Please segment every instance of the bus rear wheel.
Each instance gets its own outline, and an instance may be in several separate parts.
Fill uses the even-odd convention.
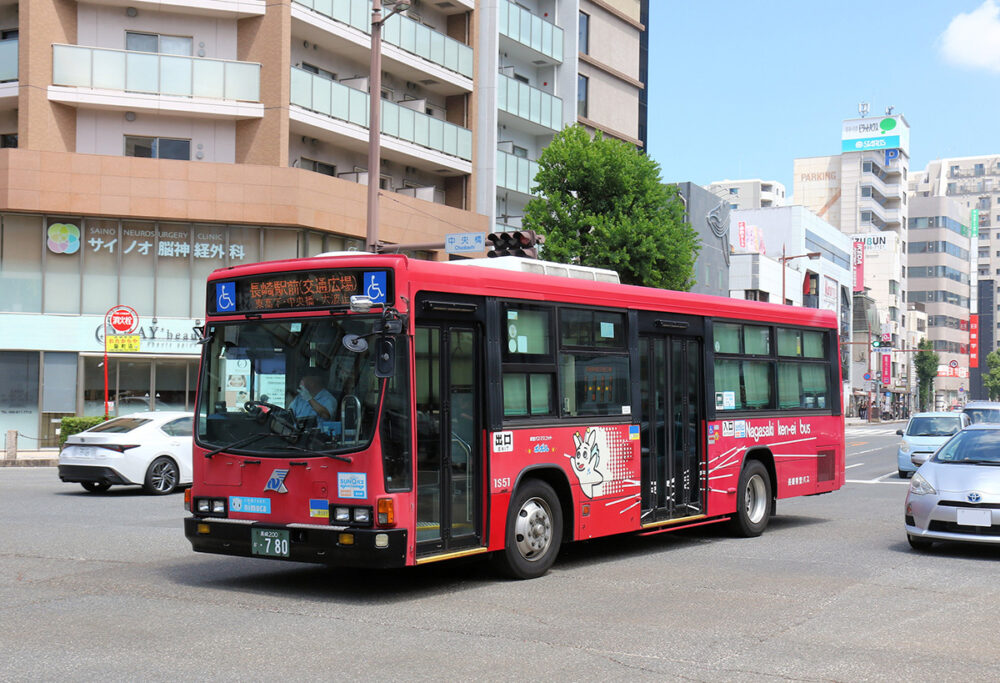
[[[546,483],[539,480],[530,480],[519,486],[512,499],[507,516],[505,548],[495,555],[495,559],[500,570],[511,579],[531,579],[544,575],[553,564],[560,549],[562,534],[562,510],[556,492]]]
[[[744,537],[755,537],[761,535],[769,522],[771,507],[771,482],[767,470],[759,460],[748,460],[740,473],[738,489],[737,511],[731,522],[731,528],[738,535]]]

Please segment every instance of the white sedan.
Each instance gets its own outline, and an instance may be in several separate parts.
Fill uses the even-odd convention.
[[[59,476],[62,481],[80,483],[88,492],[104,492],[113,485],[141,485],[149,493],[159,495],[170,493],[180,486],[190,484],[192,480],[192,436],[193,414],[189,412],[163,411],[135,413],[104,422],[85,431],[69,436],[59,456]]]

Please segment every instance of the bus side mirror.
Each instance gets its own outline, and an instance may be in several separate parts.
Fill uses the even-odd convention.
[[[396,355],[395,350],[395,338],[388,336],[381,336],[378,341],[376,346],[375,369],[375,376],[381,378],[388,378],[394,376]]]

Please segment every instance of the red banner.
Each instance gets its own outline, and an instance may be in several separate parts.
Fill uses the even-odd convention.
[[[853,245],[854,281],[853,292],[862,292],[864,289],[864,268],[865,246],[863,241],[855,241]]]
[[[979,328],[978,319],[978,315],[970,315],[969,326],[969,367],[974,368],[978,367],[978,332]]]
[[[747,238],[746,221],[738,221],[738,245],[741,249],[745,249],[747,246]]]
[[[882,369],[881,380],[884,385],[891,385],[891,354],[887,353],[882,355]]]

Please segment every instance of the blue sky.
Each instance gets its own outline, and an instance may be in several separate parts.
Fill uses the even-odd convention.
[[[922,170],[929,161],[942,157],[1000,154],[1000,0],[881,0],[877,2],[796,0],[651,0],[648,153],[660,164],[665,182],[692,181],[702,185],[721,179],[756,178],[779,180],[792,192],[793,159],[839,153],[841,120],[858,116],[858,102],[870,102],[870,116],[882,115],[888,105],[905,116],[911,128],[910,170]]]

